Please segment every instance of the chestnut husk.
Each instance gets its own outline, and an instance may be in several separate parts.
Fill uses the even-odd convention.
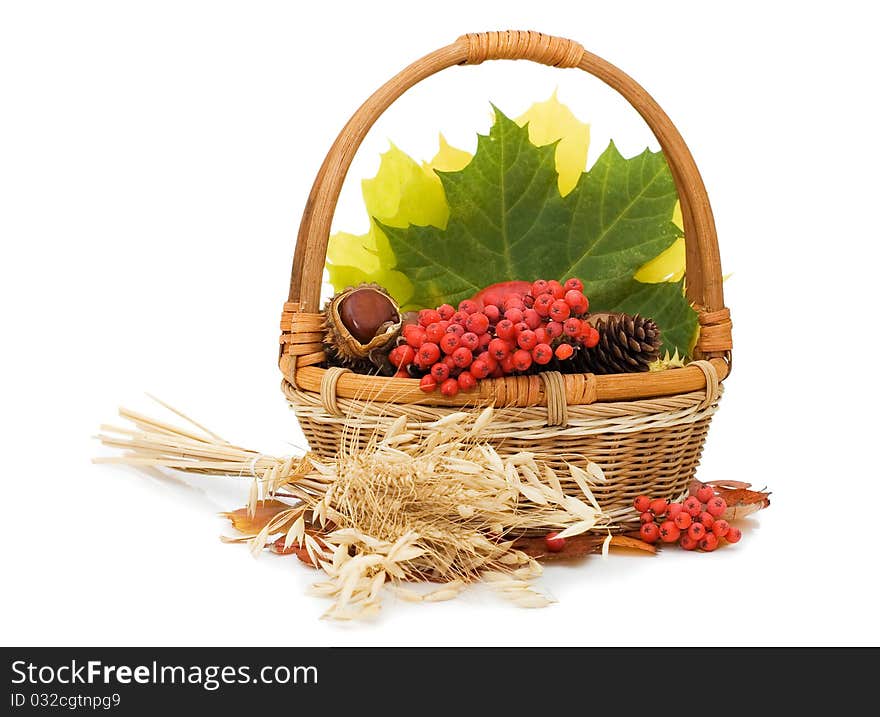
[[[395,372],[388,359],[388,354],[394,346],[402,325],[403,318],[396,302],[384,288],[376,284],[365,284],[350,287],[336,294],[324,307],[325,331],[324,343],[327,349],[328,363],[349,368],[357,372],[391,375]]]

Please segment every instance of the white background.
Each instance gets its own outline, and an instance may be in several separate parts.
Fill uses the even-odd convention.
[[[860,3],[684,3],[444,2],[440,3],[150,2],[4,2],[0,8],[0,209],[2,337],[2,569],[0,640],[7,644],[686,644],[878,644],[877,334],[878,140],[876,27]],[[700,476],[744,480],[773,488],[773,507],[750,522],[742,543],[708,556],[669,550],[659,557],[616,556],[547,570],[541,584],[560,601],[544,611],[519,610],[478,588],[449,603],[415,606],[390,599],[374,623],[341,625],[318,620],[326,604],[305,594],[314,574],[291,557],[252,559],[245,548],[220,544],[217,536],[228,529],[216,512],[243,505],[247,485],[231,479],[159,480],[89,462],[102,449],[90,438],[120,403],[154,412],[141,393],[150,390],[237,442],[270,453],[286,453],[304,441],[279,391],[275,343],[299,213],[324,152],[351,112],[370,92],[408,62],[470,30],[534,28],[574,38],[635,76],[663,105],[689,142],[713,198],[735,328],[735,368],[709,437]],[[358,180],[373,174],[389,137],[420,159],[432,156],[441,129],[454,144],[473,147],[475,130],[486,131],[490,99],[512,116],[554,91],[593,127],[592,159],[612,135],[628,155],[651,141],[640,121],[607,89],[581,73],[514,63],[449,70],[409,94],[390,111],[365,143],[344,194],[335,226],[358,232],[366,226]]]

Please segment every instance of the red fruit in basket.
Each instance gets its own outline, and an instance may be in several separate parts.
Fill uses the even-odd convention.
[[[465,325],[468,331],[478,335],[485,333],[488,330],[490,323],[489,319],[485,313],[481,312],[474,312],[476,313],[469,314],[466,320]]]
[[[636,511],[640,513],[648,511],[650,507],[651,498],[645,495],[640,495],[633,500],[633,505]]]
[[[666,514],[668,518],[674,520],[683,510],[683,505],[680,503],[669,503],[667,507],[667,512]]]
[[[698,522],[694,522],[687,530],[688,535],[694,540],[698,541],[702,539],[706,534],[707,530],[703,524]]]
[[[566,360],[572,356],[574,351],[573,347],[569,344],[562,343],[555,349],[554,353],[557,359],[562,360]]]
[[[642,540],[649,543],[655,543],[660,537],[660,530],[656,523],[652,522],[648,523],[643,523],[640,528],[639,532]]]
[[[701,484],[699,488],[695,491],[694,495],[703,503],[707,503],[714,497],[715,493],[713,488],[705,484]]]
[[[451,355],[447,355],[442,358],[442,362],[449,368],[450,374],[454,374],[458,367],[456,366],[454,361]]]
[[[523,314],[523,320],[532,331],[540,327],[542,322],[540,315],[533,308],[529,308],[522,312]]]
[[[431,374],[427,374],[421,378],[419,388],[423,391],[427,393],[433,392],[437,386],[437,382]]]
[[[542,279],[534,281],[531,285],[530,292],[532,296],[536,298],[542,294],[546,293],[550,293],[550,289],[549,285],[547,281]]]
[[[517,371],[525,371],[529,369],[532,363],[532,356],[530,352],[523,349],[518,349],[513,355],[513,365]]]
[[[496,306],[491,304],[484,306],[482,313],[486,316],[491,324],[496,323],[500,319],[501,315],[500,309]]]
[[[540,365],[546,365],[553,357],[553,350],[547,343],[542,343],[536,345],[532,351],[532,357],[534,362]]]
[[[545,536],[545,544],[547,549],[551,552],[559,552],[563,550],[565,546],[565,538],[558,538],[558,532],[554,531]]]
[[[654,514],[649,511],[645,511],[640,514],[640,523],[650,523],[654,522]]]
[[[508,344],[502,339],[496,338],[491,340],[488,346],[488,351],[492,357],[499,361],[502,360],[510,354]]]
[[[464,326],[465,323],[469,315],[465,312],[460,311],[456,311],[452,316],[450,322],[452,324]]]
[[[460,302],[458,306],[458,311],[462,312],[466,314],[472,314],[480,310],[480,306],[476,301],[469,299],[465,299]]]
[[[704,510],[697,519],[707,530],[711,529],[714,525],[715,519],[711,514]]]
[[[530,350],[534,348],[537,344],[537,338],[534,331],[527,329],[520,332],[517,337],[517,344],[521,349]]]
[[[730,526],[727,520],[719,519],[714,522],[712,526],[711,531],[719,538],[725,537],[728,533],[730,529]]]
[[[580,279],[576,278],[570,278],[565,281],[563,287],[568,291],[572,290],[580,292],[583,292],[584,287],[583,283]]]
[[[496,336],[502,339],[513,339],[515,335],[515,331],[513,322],[506,318],[499,321],[496,326]]]
[[[408,345],[418,350],[426,338],[426,332],[424,328],[418,325],[411,324],[404,327],[403,335]]]
[[[440,316],[442,320],[450,320],[453,315],[456,311],[454,307],[449,304],[443,304],[437,307],[437,311]]]
[[[471,350],[463,346],[461,346],[452,353],[452,358],[456,367],[461,368],[466,368],[472,363],[473,355]]]
[[[701,550],[708,552],[714,551],[718,547],[719,541],[717,536],[713,532],[708,532],[699,542],[699,546]]]
[[[426,327],[432,323],[438,322],[442,320],[441,316],[436,310],[430,309],[424,309],[419,312],[419,324]]]
[[[536,337],[538,343],[551,343],[552,339],[547,331],[545,327],[542,326],[534,330]]]
[[[576,337],[580,335],[582,331],[582,322],[576,318],[569,318],[563,322],[563,333],[569,337]]]
[[[427,341],[420,346],[418,356],[421,363],[426,367],[432,365],[438,361],[440,357],[440,348],[436,343]]]
[[[395,378],[412,378],[409,373],[406,369],[399,369],[394,375]]]
[[[703,511],[703,504],[694,496],[690,496],[684,501],[683,506],[684,510],[690,514],[692,518],[698,517]]]
[[[580,290],[567,290],[564,299],[567,304],[568,304],[573,314],[583,314],[587,312],[589,305],[587,298]]]
[[[542,294],[535,298],[533,309],[542,317],[548,317],[550,313],[550,310],[555,300],[552,294]]]
[[[521,295],[517,294],[510,294],[504,301],[503,307],[506,312],[513,309],[517,309],[521,311],[526,308],[525,304],[522,299]]]
[[[584,344],[587,348],[593,348],[598,344],[600,337],[598,330],[592,327],[590,327],[588,332],[582,336],[582,340]]]
[[[685,530],[689,528],[693,521],[692,517],[688,513],[683,511],[679,511],[677,515],[673,519],[673,521],[677,527],[681,530]]]
[[[732,544],[741,541],[742,533],[740,529],[734,526],[730,526],[728,531],[726,535],[724,536],[727,541]]]
[[[555,321],[551,321],[546,324],[546,330],[548,334],[551,338],[551,340],[560,337],[564,332],[562,323]]]
[[[508,375],[513,374],[517,370],[514,362],[513,353],[509,353],[499,362],[499,366],[502,375]]]
[[[524,315],[524,311],[518,308],[512,308],[505,311],[504,318],[510,321],[515,324],[523,321]]]
[[[478,355],[477,359],[484,361],[487,365],[490,371],[490,372],[497,368],[498,362],[491,354],[487,349]]]
[[[443,352],[447,354],[451,354],[462,344],[459,336],[454,333],[446,333],[440,341],[440,347]]]
[[[468,371],[463,371],[458,377],[458,384],[460,389],[466,391],[474,388],[476,384],[476,380],[474,376]]]
[[[482,379],[487,377],[490,373],[490,369],[486,361],[476,358],[468,369],[475,379]]]
[[[440,322],[435,322],[428,325],[425,329],[425,336],[427,340],[438,344],[446,332],[446,327]]]
[[[441,383],[450,377],[450,372],[449,368],[444,362],[438,362],[433,365],[430,370],[430,374],[437,383]]]
[[[486,350],[493,337],[488,333],[484,333],[479,336],[478,345],[481,350]]]
[[[550,307],[549,314],[550,318],[555,321],[562,322],[569,318],[571,311],[570,306],[562,299],[556,299]]]
[[[446,333],[454,334],[460,338],[466,333],[464,326],[460,324],[452,323],[446,328]]]
[[[717,496],[708,501],[706,510],[714,517],[717,518],[724,514],[727,509],[727,504],[723,497]]]
[[[667,508],[668,504],[666,500],[662,499],[653,499],[650,504],[650,509],[656,516],[660,516],[665,515]]]
[[[679,542],[679,546],[685,550],[691,551],[696,549],[699,545],[698,541],[692,538],[687,532],[683,532]]]
[[[667,520],[661,524],[659,530],[661,539],[667,543],[672,543],[679,540],[681,532],[674,522]]]
[[[461,335],[461,346],[472,351],[476,351],[480,345],[480,338],[474,332],[466,332]]]
[[[458,393],[459,389],[458,381],[454,378],[448,378],[440,384],[440,389],[442,394],[449,397],[453,397]]]
[[[515,337],[518,337],[522,332],[527,331],[531,331],[531,330],[526,322],[522,321],[515,324],[514,323],[514,327]]]
[[[389,354],[389,360],[391,361],[392,365],[399,369],[409,365],[415,358],[415,351],[411,346],[404,344],[394,348]]]

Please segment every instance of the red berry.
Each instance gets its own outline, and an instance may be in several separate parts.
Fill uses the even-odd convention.
[[[455,312],[455,308],[448,304],[443,304],[437,307],[437,311],[443,320],[449,320]]]
[[[674,520],[683,510],[683,505],[680,503],[670,503],[667,507],[667,518]]]
[[[727,503],[722,497],[716,496],[707,503],[707,510],[713,517],[717,518],[724,514],[727,509]]]
[[[667,520],[660,525],[660,536],[663,542],[669,543],[676,542],[680,537],[681,532],[674,522]]]
[[[640,523],[647,523],[654,522],[654,514],[649,511],[645,511],[640,514]]]
[[[518,294],[512,294],[505,299],[503,307],[505,312],[512,309],[518,309],[522,311],[526,308],[521,296]]]
[[[651,500],[648,496],[644,495],[640,495],[634,499],[633,503],[634,509],[640,513],[648,511],[650,508],[650,504]]]
[[[700,515],[697,520],[708,530],[712,528],[714,524],[715,519],[711,514],[704,510]]]
[[[490,369],[487,363],[481,359],[473,360],[469,370],[475,379],[482,379],[487,377],[490,373]]]
[[[453,361],[458,368],[466,368],[472,363],[473,355],[471,350],[463,346],[461,346],[452,353]]]
[[[685,531],[681,536],[679,543],[680,547],[684,549],[689,551],[694,550],[698,547],[698,541],[694,539]]]
[[[655,543],[660,537],[660,530],[656,523],[652,522],[648,523],[643,523],[640,528],[640,535],[643,541],[650,543]]]
[[[446,355],[441,361],[450,369],[450,374],[454,374],[458,368],[455,363],[451,355]]]
[[[562,323],[555,321],[551,321],[547,323],[545,328],[549,336],[553,339],[560,337],[563,333],[563,327]]]
[[[568,304],[572,312],[580,314],[585,313],[588,302],[585,296],[580,290],[567,290],[564,299],[567,304]]]
[[[425,336],[427,340],[438,344],[446,332],[446,328],[439,322],[435,322],[428,325],[425,329]]]
[[[496,326],[496,336],[502,339],[513,339],[515,335],[514,323],[505,318],[498,322]]]
[[[430,374],[435,380],[437,383],[441,383],[450,377],[450,372],[449,368],[444,362],[438,362],[431,367]]]
[[[673,520],[676,526],[681,530],[685,530],[689,528],[693,521],[692,517],[686,512],[680,511]]]
[[[434,391],[437,385],[436,381],[431,374],[427,374],[421,378],[420,383],[420,389],[424,392],[429,393]]]
[[[454,323],[450,323],[446,329],[446,333],[450,333],[454,334],[460,338],[466,333],[464,326],[460,324]]]
[[[517,371],[525,371],[529,369],[532,363],[532,356],[530,352],[524,349],[520,349],[513,353],[513,364]]]
[[[548,317],[550,313],[550,309],[554,302],[554,297],[550,294],[540,294],[535,300],[533,307],[536,312],[542,317]]]
[[[732,544],[741,541],[742,533],[740,529],[734,526],[730,526],[728,531],[726,535],[724,536],[727,541]]]
[[[702,513],[703,509],[702,503],[694,496],[690,496],[684,501],[683,506],[684,510],[690,514],[692,518],[696,518]]]
[[[707,503],[715,496],[714,489],[707,485],[701,484],[699,488],[695,491],[694,495],[703,503]]]
[[[524,311],[533,307],[534,302],[534,298],[529,294],[527,294],[522,297],[524,307]]]
[[[713,532],[708,532],[699,542],[700,549],[707,552],[712,552],[718,547],[719,541],[717,536]]]
[[[570,278],[565,281],[564,286],[565,290],[572,290],[580,292],[583,292],[584,287],[583,283],[580,279],[576,278]]]
[[[458,384],[460,389],[466,391],[472,389],[476,384],[476,380],[472,373],[468,371],[463,371],[458,377]]]
[[[514,325],[515,336],[518,337],[522,332],[527,331],[531,331],[530,327],[523,321],[522,321],[515,324]]]
[[[479,311],[479,305],[474,301],[469,299],[465,299],[459,303],[458,310],[466,314],[472,314]]]
[[[440,347],[445,354],[451,354],[462,344],[459,336],[454,333],[445,333],[440,342]]]
[[[563,343],[556,347],[555,352],[554,352],[557,359],[561,360],[565,360],[569,358],[573,355],[574,351],[573,347],[569,344]]]
[[[534,330],[538,328],[542,323],[540,315],[531,307],[523,312],[523,321],[527,324],[530,329]]]
[[[566,542],[564,538],[558,538],[558,532],[554,531],[545,536],[545,542],[547,550],[551,552],[559,552],[563,550]]]
[[[424,342],[419,349],[418,355],[422,364],[427,367],[437,362],[440,357],[440,348],[435,342]]]
[[[418,325],[410,324],[405,327],[403,333],[408,345],[412,346],[414,349],[418,349],[426,339],[426,332],[424,328]]]
[[[517,335],[517,344],[521,349],[530,350],[537,344],[537,339],[534,331],[527,329]]]
[[[480,345],[480,338],[474,332],[467,332],[461,335],[461,345],[466,348],[472,351],[476,351]]]
[[[489,318],[481,311],[468,315],[465,324],[468,331],[478,335],[486,332],[489,327]]]
[[[562,322],[569,318],[571,310],[568,304],[562,299],[556,299],[550,307],[549,315],[553,320]]]
[[[524,311],[517,308],[512,308],[505,311],[504,318],[507,319],[513,323],[516,324],[523,321],[524,315]]]
[[[580,335],[582,328],[580,319],[574,318],[569,318],[563,322],[563,333],[567,336],[572,337],[576,337]]]
[[[555,299],[563,299],[565,292],[565,288],[558,281],[554,280],[550,280],[548,283],[548,287],[551,293]]]
[[[487,350],[477,356],[478,359],[484,361],[489,369],[490,372],[496,369],[498,364],[497,359]]]
[[[454,378],[448,378],[440,384],[440,389],[442,394],[450,397],[454,396],[458,393],[459,389],[458,381]]]
[[[547,280],[539,279],[532,283],[531,288],[531,295],[536,298],[541,295],[545,293],[549,293],[550,289]]]
[[[656,516],[660,516],[665,514],[667,509],[668,504],[666,500],[662,499],[653,499],[650,504],[650,509]]]
[[[500,309],[496,306],[492,304],[488,304],[483,308],[483,313],[488,319],[491,325],[492,324],[496,323],[499,319],[501,315]]]
[[[456,311],[451,318],[450,323],[453,324],[464,326],[468,316],[468,314],[464,312],[460,311]]]
[[[437,311],[432,309],[424,309],[419,312],[419,322],[423,327],[427,327],[428,325],[441,321],[441,316]]]
[[[552,339],[547,331],[545,327],[540,327],[534,330],[538,343],[551,343]]]
[[[694,540],[698,541],[702,539],[706,534],[707,530],[703,524],[698,522],[693,522],[687,530],[688,535]]]
[[[547,344],[541,343],[536,345],[532,351],[532,357],[535,363],[542,365],[549,363],[553,356],[553,349]]]
[[[725,537],[728,533],[730,529],[730,525],[727,521],[723,519],[719,519],[713,523],[711,530],[715,535],[719,538]]]
[[[499,362],[499,366],[501,370],[501,375],[508,375],[512,374],[516,371],[516,367],[514,363],[513,355],[509,353]]]
[[[500,361],[509,355],[509,349],[507,344],[502,338],[496,338],[491,340],[488,346],[488,351],[496,360]]]
[[[392,365],[399,369],[411,364],[415,358],[415,351],[411,346],[404,344],[393,349],[389,354],[389,360],[391,361]]]
[[[395,373],[394,377],[397,378],[412,378],[406,369],[400,369]]]
[[[582,337],[582,341],[587,348],[593,348],[598,344],[600,337],[598,330],[592,327],[590,327],[586,335]]]

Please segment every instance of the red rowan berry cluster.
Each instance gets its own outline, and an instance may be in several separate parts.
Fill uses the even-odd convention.
[[[582,281],[572,277],[563,284],[556,281],[537,280],[524,292],[490,288],[479,294],[480,301],[464,300],[455,308],[448,304],[418,312],[418,323],[406,324],[402,330],[403,342],[390,352],[389,359],[398,370],[397,377],[422,374],[420,386],[423,391],[432,392],[438,387],[445,396],[454,396],[458,391],[472,389],[479,379],[523,373],[547,364],[555,358],[563,361],[571,358],[579,346],[593,347],[598,343],[599,333],[585,318],[589,308]]]
[[[722,517],[727,509],[727,502],[709,486],[703,485],[692,495],[681,502],[671,504],[662,499],[653,499],[644,495],[638,496],[632,503],[641,516],[640,536],[646,542],[655,544],[658,540],[668,543],[677,543],[686,550],[698,549],[708,552],[716,550],[722,539],[729,543],[738,543],[742,536],[740,529],[730,525]]]

